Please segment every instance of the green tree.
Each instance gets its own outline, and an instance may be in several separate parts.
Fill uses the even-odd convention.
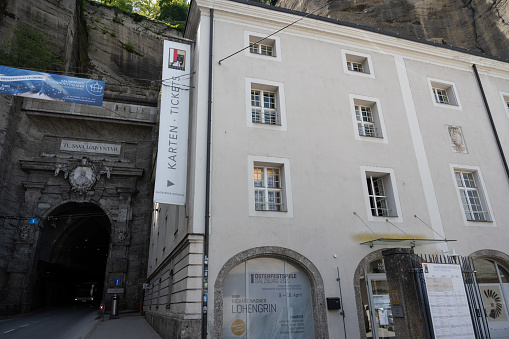
[[[134,3],[134,11],[139,14],[151,19],[156,19],[159,15],[159,6],[157,2],[157,0],[135,0]]]
[[[6,44],[0,47],[0,59],[2,64],[6,66],[20,67],[24,68],[42,70],[60,70],[62,65],[59,54],[53,52],[51,45],[43,31],[39,29],[30,26],[18,21],[14,33],[14,37],[10,45]]]
[[[91,0],[91,1],[103,4],[108,6],[115,7],[125,12],[131,13],[135,13],[139,14],[148,18],[155,19],[159,16],[159,9],[158,0]]]
[[[168,23],[172,23],[171,27],[179,29],[183,29],[187,18],[187,14],[189,7],[188,0],[90,0],[92,1],[117,8],[125,12],[134,13],[141,19],[141,16],[162,21]]]
[[[100,3],[110,6],[116,7],[123,11],[132,13],[134,8],[134,0],[92,0]]]
[[[160,11],[158,19],[162,21],[168,22],[175,21],[186,21],[189,8],[189,4],[184,0],[160,0],[159,3]]]

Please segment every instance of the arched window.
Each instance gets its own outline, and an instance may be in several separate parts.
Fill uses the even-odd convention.
[[[474,262],[481,294],[489,326],[490,332],[492,338],[509,338],[509,317],[508,313],[509,297],[509,273],[507,269],[498,262],[494,260],[485,258],[476,258]]]
[[[268,257],[259,257],[244,261],[231,269],[225,278],[223,288],[223,325],[222,332],[223,338],[280,338],[305,339],[315,337],[313,310],[313,299],[310,282],[305,272],[287,261]]]

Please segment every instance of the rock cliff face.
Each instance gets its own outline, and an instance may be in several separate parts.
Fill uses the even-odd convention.
[[[333,0],[327,5],[327,0],[281,0],[278,5],[282,7],[305,12],[311,12],[323,7],[314,14],[339,20],[397,33],[404,35],[447,44],[509,59],[509,0]]]
[[[101,74],[108,77],[112,85],[128,82],[133,82],[139,86],[151,86],[151,81],[156,81],[161,79],[163,48],[163,41],[182,34],[161,23],[156,23],[145,19],[140,16],[133,17],[107,7],[87,2],[85,8],[85,16],[88,29],[89,45],[88,52],[91,68],[95,74]]]
[[[150,21],[140,16],[131,16],[120,11],[90,2],[79,0],[0,0],[0,45],[8,44],[13,38],[16,25],[18,21],[43,31],[51,46],[52,50],[62,56],[63,72],[71,76],[89,77],[93,75],[107,81],[107,85],[117,86],[118,84],[152,87],[152,81],[160,80],[161,72],[163,41],[182,34],[164,24]]]

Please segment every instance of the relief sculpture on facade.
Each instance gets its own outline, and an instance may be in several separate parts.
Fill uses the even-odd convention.
[[[97,166],[93,164],[88,157],[83,157],[78,164],[59,163],[55,164],[55,170],[54,175],[58,176],[61,171],[64,172],[64,178],[68,179],[71,186],[71,189],[81,195],[90,190],[100,178],[101,174],[106,174],[107,179],[110,179],[112,168],[101,164]]]
[[[89,159],[87,157],[83,157],[80,164],[74,165],[69,174],[69,181],[71,185],[72,190],[78,193],[78,194],[82,194],[91,189],[96,182],[99,174],[94,165],[90,163]]]
[[[454,152],[461,153],[468,153],[467,150],[463,136],[461,127],[459,126],[448,126],[448,131],[451,142],[451,145]]]

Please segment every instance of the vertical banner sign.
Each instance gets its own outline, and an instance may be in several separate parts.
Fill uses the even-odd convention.
[[[179,205],[185,205],[186,196],[187,158],[188,136],[189,106],[190,70],[190,45],[168,41],[164,41],[164,48],[161,97],[161,103],[157,163],[154,196],[154,202]]]
[[[473,328],[460,265],[452,264],[445,264],[423,263],[422,267],[425,279],[435,339],[461,338],[464,339],[475,339]]]

